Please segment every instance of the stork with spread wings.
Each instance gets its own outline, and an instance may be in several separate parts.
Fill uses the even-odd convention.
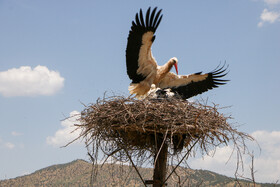
[[[146,96],[151,88],[152,84],[154,84],[156,88],[164,89],[168,88],[173,92],[180,95],[184,99],[186,99],[196,95],[207,91],[220,85],[226,84],[226,80],[220,79],[227,74],[226,71],[227,67],[223,66],[217,68],[211,72],[204,74],[201,72],[188,75],[178,75],[178,61],[176,57],[171,58],[169,61],[162,66],[158,65],[154,57],[152,56],[151,47],[156,37],[154,35],[162,19],[162,10],[157,11],[157,7],[152,10],[149,8],[146,13],[145,19],[141,8],[138,14],[136,14],[135,19],[132,23],[131,29],[129,32],[126,51],[126,59],[127,73],[132,82],[129,87],[130,94],[135,94],[137,98],[142,98]],[[174,65],[177,74],[170,72],[170,71]]]

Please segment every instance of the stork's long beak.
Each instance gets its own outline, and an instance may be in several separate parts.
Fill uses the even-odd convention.
[[[176,62],[174,65],[174,66],[176,70],[177,76],[178,74],[178,67]]]

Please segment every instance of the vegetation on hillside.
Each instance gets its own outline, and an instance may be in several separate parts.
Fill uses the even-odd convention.
[[[89,163],[83,160],[76,160],[66,164],[54,165],[37,171],[31,174],[11,179],[0,181],[0,187],[28,187],[43,186],[62,187],[66,186],[81,187],[87,187],[91,186],[90,182],[92,167],[91,163]],[[110,164],[104,164],[102,168],[99,167],[97,178],[93,186],[142,186],[141,181],[132,167],[124,165]],[[200,170],[195,170],[179,168],[176,173],[180,175],[180,180],[181,184],[184,182],[183,186],[200,186],[204,187],[209,186],[215,186],[220,187],[224,186],[233,187],[238,185],[235,179],[220,175],[210,171]],[[140,172],[144,179],[151,179],[153,171],[149,168],[139,168]],[[167,181],[168,186],[178,186],[178,178],[175,174],[174,177]],[[255,186],[248,181],[242,180],[240,182],[242,186]],[[280,185],[266,184],[256,184],[257,187],[265,187],[280,186]]]

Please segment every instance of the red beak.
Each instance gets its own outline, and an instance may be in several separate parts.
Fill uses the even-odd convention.
[[[176,62],[174,65],[174,66],[176,70],[177,76],[178,74],[178,67]]]

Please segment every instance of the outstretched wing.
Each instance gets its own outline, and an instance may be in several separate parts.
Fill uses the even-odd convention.
[[[142,9],[140,9],[140,12],[136,14],[135,19],[132,23],[131,29],[129,33],[127,44],[126,53],[126,59],[127,73],[129,77],[132,81],[132,83],[138,83],[144,80],[153,70],[153,74],[156,71],[157,65],[151,53],[151,46],[155,38],[154,34],[162,19],[161,10],[157,12],[157,8],[154,8],[150,14],[151,8],[149,8],[146,13],[145,21],[143,16]]]
[[[183,99],[186,99],[196,95],[200,94],[209,90],[217,87],[220,85],[225,85],[228,80],[219,79],[228,74],[224,72],[227,70],[228,66],[225,69],[223,64],[222,68],[218,66],[215,70],[211,72],[206,74],[202,74],[202,72],[194,73],[196,74],[184,75],[177,75],[173,73],[169,72],[159,84],[159,87],[163,89],[168,88],[170,88],[172,92],[178,93]]]

